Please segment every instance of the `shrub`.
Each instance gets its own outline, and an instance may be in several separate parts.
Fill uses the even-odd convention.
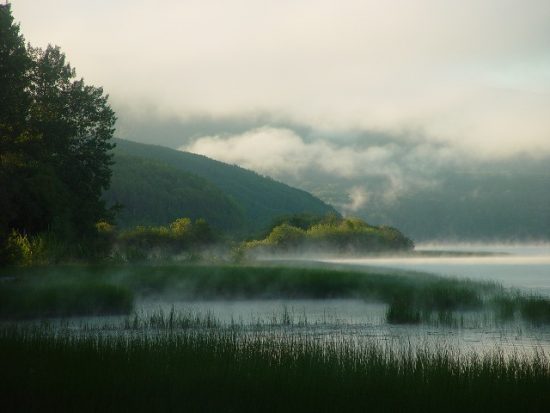
[[[216,241],[216,237],[208,223],[203,219],[197,219],[194,223],[188,218],[180,218],[166,226],[151,227],[139,226],[121,233],[118,238],[115,249],[117,254],[129,261],[135,261],[147,258],[160,259],[164,259],[179,255],[186,253],[191,257],[196,257],[197,251],[206,246],[212,244]]]
[[[8,238],[6,245],[6,250],[7,262],[11,264],[20,264],[24,265],[32,263],[32,246],[30,240],[26,234],[21,234],[13,229],[12,232]]]
[[[330,219],[312,221],[312,225],[305,229],[290,224],[290,220],[272,228],[271,232],[262,240],[250,241],[245,244],[245,248],[249,250],[254,249],[278,251],[286,251],[297,248],[306,251],[313,251],[347,253],[368,253],[392,250],[409,250],[414,248],[414,243],[395,228],[387,227],[378,227],[372,226],[358,218],[350,218],[342,219],[331,215]],[[298,221],[301,226],[304,221]]]

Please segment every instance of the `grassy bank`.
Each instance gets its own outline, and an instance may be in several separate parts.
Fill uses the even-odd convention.
[[[0,274],[0,318],[126,313],[131,312],[134,298],[156,297],[174,301],[200,299],[340,298],[359,298],[388,304],[387,321],[391,323],[415,323],[432,320],[435,314],[441,320],[452,318],[452,313],[475,310],[490,310],[503,320],[519,317],[537,323],[550,323],[550,300],[542,297],[528,297],[516,292],[509,292],[496,283],[456,279],[419,273],[369,269],[345,269],[326,266],[291,266],[265,264],[261,266],[229,265],[123,265],[36,267],[4,269]]]
[[[479,308],[485,295],[501,290],[499,286],[489,283],[477,283],[419,274],[393,274],[389,272],[340,270],[325,268],[296,268],[280,266],[181,265],[136,266],[73,266],[22,268],[2,271],[3,280],[0,284],[0,297],[5,297],[6,301],[0,305],[0,315],[37,314],[51,315],[65,314],[73,305],[77,314],[86,308],[93,309],[95,300],[99,309],[127,310],[133,296],[143,297],[156,296],[185,300],[201,298],[217,299],[254,298],[360,298],[390,303],[405,301],[425,311],[437,310],[446,311]]]
[[[41,317],[60,317],[85,315],[127,314],[132,311],[134,298],[132,291],[122,285],[118,285],[88,276],[58,277],[50,276],[42,277],[19,277],[7,280],[3,280],[0,284],[0,318],[9,319],[15,319]]]
[[[343,338],[321,343],[311,338],[291,336],[276,337],[268,334],[244,334],[228,329],[182,330],[177,334],[162,329],[153,334],[83,335],[63,334],[37,330],[5,329],[0,332],[0,398],[4,411],[201,411],[205,412],[288,411],[306,412],[401,411],[485,411],[546,411],[550,401],[550,368],[548,359],[543,353],[530,357],[515,356],[507,358],[498,353],[481,356],[461,354],[449,348],[428,349],[413,351],[406,349],[396,350],[374,343],[358,344]]]

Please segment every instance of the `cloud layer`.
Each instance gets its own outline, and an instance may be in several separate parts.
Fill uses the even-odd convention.
[[[201,154],[232,164],[236,164],[314,191],[321,181],[326,186],[337,185],[341,187],[334,192],[347,192],[348,198],[344,200],[332,200],[343,212],[352,213],[362,209],[369,201],[391,203],[401,196],[420,189],[437,186],[439,182],[435,175],[442,168],[449,168],[458,163],[456,154],[443,146],[430,144],[399,145],[395,142],[339,145],[322,138],[311,138],[307,141],[292,130],[283,128],[261,127],[240,134],[219,136],[207,136],[196,139],[192,144],[183,146],[179,149]]]
[[[308,169],[315,169],[342,177],[353,177],[361,175],[370,170],[377,170],[384,165],[388,165],[391,160],[393,150],[392,145],[380,146],[372,146],[357,152],[349,147],[337,147],[324,140],[317,139],[310,143],[306,142],[292,130],[266,127],[252,130],[239,135],[227,136],[210,136],[198,138],[193,144],[180,148],[191,152],[203,154],[210,157],[232,163],[270,175],[291,174],[298,174]]]
[[[17,0],[12,7],[28,41],[41,46],[49,42],[60,44],[79,73],[92,83],[105,86],[115,103],[135,108],[155,106],[161,116],[187,120],[198,116],[228,119],[262,114],[312,128],[320,136],[331,137],[310,145],[288,131],[254,130],[224,144],[221,136],[201,139],[196,148],[224,148],[237,160],[239,150],[259,151],[267,144],[273,151],[261,164],[272,171],[284,158],[296,170],[315,161],[309,153],[333,153],[323,168],[343,175],[355,173],[357,160],[349,147],[340,147],[336,137],[351,131],[371,131],[440,144],[477,159],[502,158],[523,153],[539,156],[550,154],[550,24],[550,3],[546,0],[417,0],[413,1],[345,0],[274,0],[270,1],[164,0],[154,2],[139,0],[106,1],[62,0],[44,2]],[[364,151],[361,158],[376,164],[393,150],[383,145]],[[267,142],[267,136],[275,135],[275,142]]]

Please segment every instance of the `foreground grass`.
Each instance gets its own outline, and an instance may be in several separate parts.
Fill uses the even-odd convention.
[[[497,352],[485,356],[461,354],[449,348],[411,350],[389,348],[375,343],[357,344],[345,337],[322,343],[306,337],[279,336],[262,333],[245,334],[229,329],[180,330],[178,334],[162,329],[153,334],[99,334],[77,335],[33,329],[12,328],[0,330],[0,404],[4,411],[125,411],[278,412],[431,411],[531,411],[547,411],[550,401],[550,367],[548,357],[541,353],[528,357],[519,355],[508,358]]]

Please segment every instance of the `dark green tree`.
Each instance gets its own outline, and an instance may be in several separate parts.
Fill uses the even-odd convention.
[[[32,63],[27,53],[23,36],[19,32],[19,25],[15,24],[8,5],[1,5],[0,10],[0,135],[3,139],[0,143],[3,154],[7,148],[6,144],[11,143],[5,137],[13,138],[21,134],[24,129],[25,120],[30,101],[27,91],[30,79],[29,75]]]
[[[24,39],[14,21],[9,4],[0,7],[0,252],[13,230],[30,236],[46,231],[68,241],[73,245],[83,242],[96,234],[95,223],[111,218],[101,198],[102,191],[109,186],[112,142],[116,118],[102,89],[87,85],[75,73],[58,47],[49,46],[44,50],[25,46]]]
[[[32,62],[27,53],[23,36],[19,33],[19,26],[14,23],[9,6],[3,5],[0,8],[0,262],[6,259],[4,249],[11,227],[25,211],[20,211],[18,203],[28,195],[20,190],[29,165],[27,154],[30,139],[26,125],[26,121],[30,105],[30,98],[28,92]]]
[[[109,186],[111,174],[111,156],[110,151],[114,146],[110,141],[113,135],[116,118],[101,88],[86,85],[82,79],[76,79],[75,71],[66,61],[65,56],[58,47],[48,46],[46,50],[30,49],[33,62],[32,82],[30,92],[32,99],[30,118],[30,129],[40,134],[43,162],[63,184],[65,190],[58,206],[62,212],[63,221],[80,234],[92,231],[97,220],[106,218],[105,204],[101,199],[102,191]]]

